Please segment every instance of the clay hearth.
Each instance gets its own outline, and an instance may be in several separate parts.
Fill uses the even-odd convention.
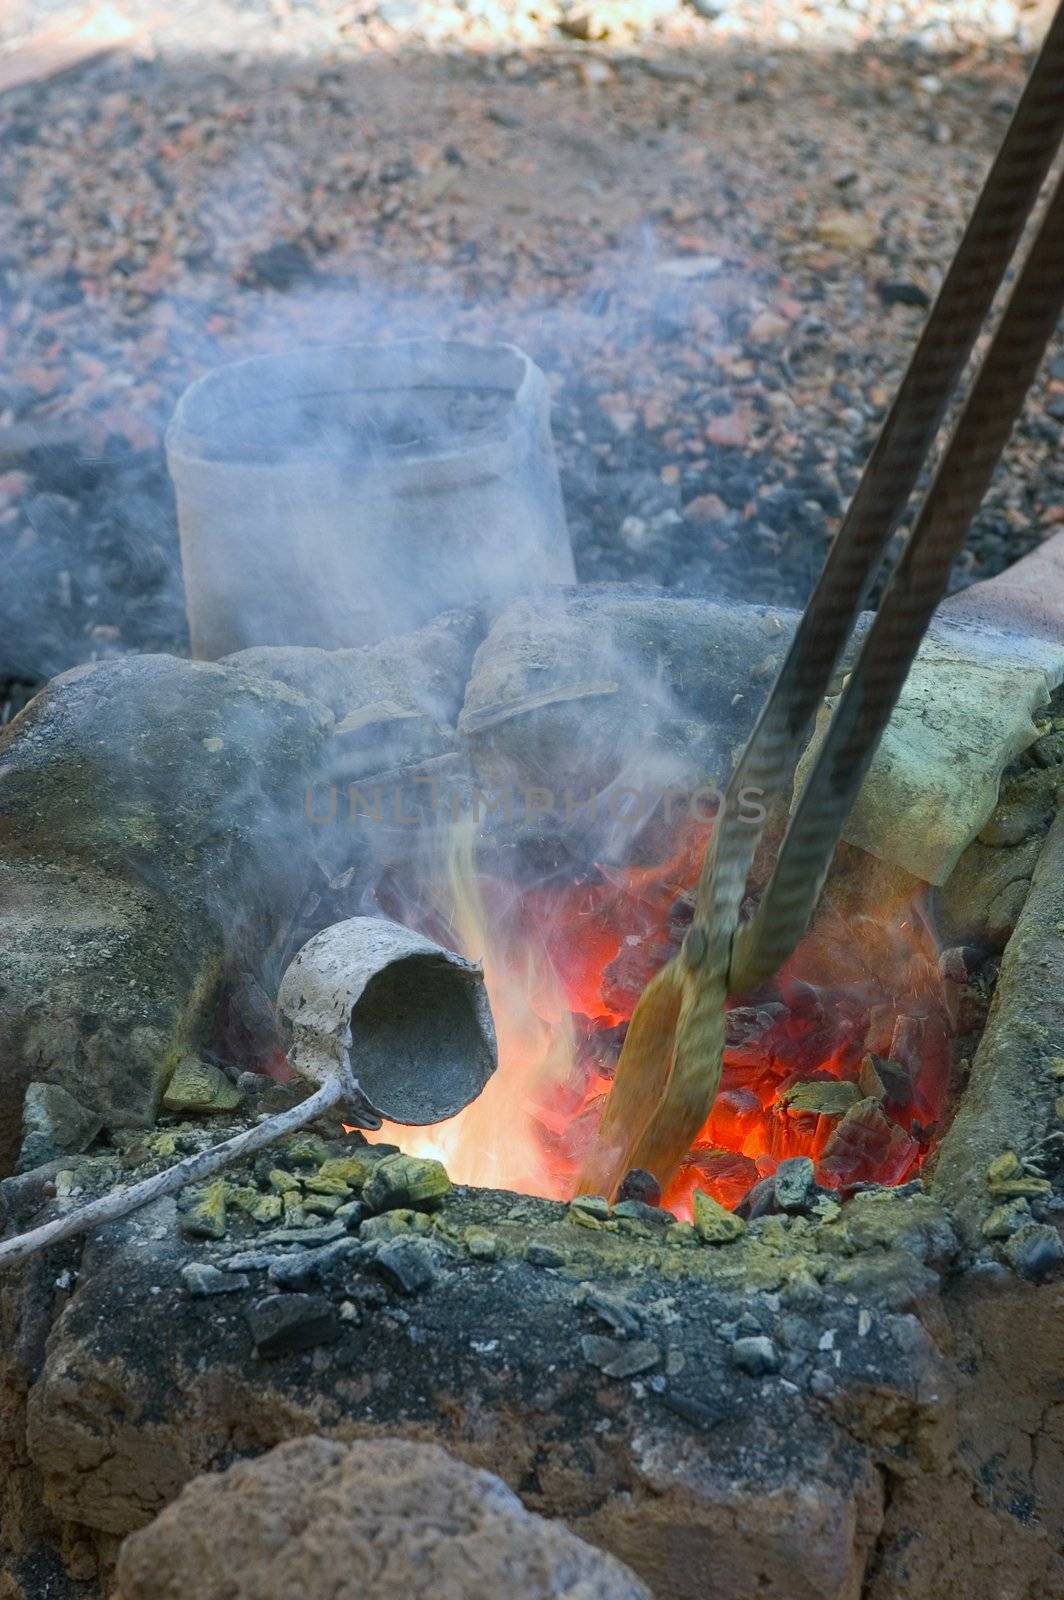
[[[816,1186],[807,1163],[784,1162],[743,1219],[706,1203],[688,1224],[638,1200],[561,1202],[450,1184],[436,1165],[390,1154],[330,1119],[212,1184],[53,1250],[0,1277],[3,1595],[108,1596],[119,1541],[149,1522],[191,1478],[296,1437],[427,1439],[500,1476],[525,1503],[625,1561],[659,1600],[946,1599],[963,1561],[974,1600],[1064,1594],[1061,1416],[1059,1169],[1064,1007],[1051,976],[1064,960],[1064,827],[1051,821],[1063,749],[1032,688],[1009,724],[990,718],[999,771],[1034,737],[997,805],[969,772],[955,831],[933,841],[947,939],[1005,951],[991,1015],[972,1062],[957,1067],[952,1125],[916,1180],[841,1196]],[[329,793],[443,776],[461,790],[564,781],[567,761],[583,793],[623,782],[630,733],[672,782],[723,778],[773,674],[793,620],[785,614],[613,591],[516,605],[489,632],[476,616],[446,618],[411,637],[351,652],[249,651],[219,667],[133,661],[52,686],[7,733],[1,750],[13,878],[23,890],[3,929],[5,1063],[0,1100],[11,1123],[29,1079],[70,1101],[34,1090],[26,1123],[37,1166],[1,1186],[12,1231],[214,1141],[301,1092],[263,1076],[285,1043],[263,1003],[297,945],[410,860],[410,829],[345,827],[329,816]],[[495,848],[558,859],[587,836],[539,827],[494,832]],[[87,810],[79,785],[104,751],[113,777],[104,805]],[[257,1069],[234,1083],[218,1068],[174,1074],[176,1063],[211,1054]],[[991,968],[959,996],[975,1044]],[[168,728],[156,709],[159,683],[183,709]],[[41,920],[42,882],[63,889],[49,925]],[[657,695],[633,697],[625,670],[644,684],[653,663]]]

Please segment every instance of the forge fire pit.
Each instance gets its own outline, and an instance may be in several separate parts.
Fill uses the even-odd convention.
[[[627,1564],[660,1600],[944,1600],[955,1593],[1026,1600],[1064,1592],[1061,1416],[1059,1176],[1064,1010],[1052,975],[1064,960],[1064,831],[1051,819],[1064,773],[1059,645],[1007,638],[1008,605],[970,642],[982,715],[993,650],[1042,678],[1005,724],[987,721],[983,761],[1007,772],[996,805],[968,773],[955,832],[920,841],[925,877],[853,843],[842,849],[822,914],[781,978],[732,1012],[722,1094],[664,1206],[638,1173],[615,1204],[571,1192],[636,992],[682,939],[713,797],[795,624],[788,613],[677,600],[623,587],[514,602],[490,626],[469,612],[360,650],[248,649],[218,665],[158,660],[109,664],[50,687],[6,734],[0,754],[11,885],[0,948],[0,1015],[6,1116],[27,1099],[23,1167],[1,1187],[12,1233],[252,1125],[298,1100],[270,1002],[298,949],[348,917],[382,914],[485,964],[501,1066],[466,1110],[435,1127],[359,1133],[334,1114],[201,1186],[0,1274],[5,1595],[111,1596],[116,1549],[194,1478],[298,1437],[430,1441],[505,1480],[530,1510],[555,1518]],[[1062,555],[1053,544],[995,585],[991,597],[1052,588]],[[117,770],[95,813],[72,786],[119,734]],[[182,709],[180,742],[167,746],[151,712],[163,689]],[[959,652],[957,604],[931,644],[935,663]],[[922,749],[920,769],[936,809],[944,757]],[[899,783],[899,743],[876,783]]]

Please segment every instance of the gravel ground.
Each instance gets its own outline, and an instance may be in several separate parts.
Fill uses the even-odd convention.
[[[796,604],[804,601],[1023,80],[1036,15],[1023,24],[1002,0],[989,4],[775,7],[618,0],[582,8],[493,4],[425,7],[409,0],[346,9],[280,1],[236,8],[187,3],[145,20],[134,47],[56,79],[0,94],[0,679],[31,683],[73,663],[127,649],[185,649],[174,514],[159,441],[176,397],[189,381],[222,359],[311,343],[422,333],[515,340],[549,373],[564,489],[581,578],[646,578],[676,589]],[[1000,570],[1064,521],[1064,346],[1056,346],[955,575],[958,585]],[[0,43],[52,22],[63,7],[0,0]],[[0,689],[0,718],[20,698]]]

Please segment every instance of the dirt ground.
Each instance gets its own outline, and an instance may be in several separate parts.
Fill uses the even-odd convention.
[[[724,0],[596,0],[595,5],[425,4],[402,0],[359,6],[125,3],[122,46],[64,74],[17,85],[19,63],[41,73],[82,24],[63,6],[0,0],[0,117],[0,682],[30,684],[72,663],[130,649],[186,649],[175,525],[160,438],[182,387],[216,362],[260,351],[418,333],[517,341],[549,374],[564,494],[581,578],[642,578],[679,590],[800,604],[810,587],[1023,81],[1040,20],[1003,3],[735,6]],[[1059,345],[1035,391],[956,573],[957,584],[998,571],[1064,521],[1064,356]],[[24,690],[0,688],[0,718],[18,706]]]

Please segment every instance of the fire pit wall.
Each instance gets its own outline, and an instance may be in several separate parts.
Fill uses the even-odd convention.
[[[0,1279],[4,1558],[0,1594],[106,1594],[118,1541],[147,1522],[194,1476],[301,1434],[430,1439],[503,1477],[531,1509],[558,1518],[628,1563],[659,1598],[943,1600],[962,1584],[976,1598],[1064,1594],[1059,1202],[1056,1189],[1064,1020],[1059,993],[1064,831],[1050,827],[1056,730],[1043,724],[1036,750],[939,895],[951,935],[1006,947],[990,1019],[938,1156],[915,1182],[838,1197],[784,1168],[747,1221],[706,1206],[687,1224],[636,1200],[553,1202],[485,1188],[453,1188],[431,1162],[393,1157],[328,1120],[212,1186],[53,1250]],[[632,627],[683,716],[623,704],[585,616],[568,623],[564,606],[543,618],[586,644],[567,686],[550,680],[551,649],[525,650],[519,687],[468,670],[483,625],[474,617],[447,618],[409,639],[351,652],[254,651],[220,668],[129,662],[50,689],[5,736],[4,815],[46,818],[12,856],[28,886],[2,948],[14,962],[45,874],[75,890],[99,859],[123,893],[151,898],[152,912],[132,931],[100,900],[109,947],[61,910],[37,940],[55,970],[64,948],[97,952],[70,975],[49,1049],[29,1061],[29,1076],[65,1092],[89,1122],[63,1123],[64,1104],[34,1090],[30,1149],[47,1162],[2,1186],[12,1230],[169,1161],[297,1094],[257,1073],[232,1084],[219,1069],[175,1077],[174,1063],[217,1040],[219,1011],[259,1068],[280,1044],[247,996],[268,987],[290,949],[403,864],[395,832],[327,826],[330,787],[411,774],[511,783],[518,748],[530,779],[552,777],[578,745],[580,782],[637,722],[667,771],[725,772],[787,641],[788,617],[702,608],[711,625],[691,640],[692,609],[671,620],[672,653],[644,619]],[[119,703],[128,727],[148,716],[149,678],[171,673],[186,712],[163,782],[123,811],[121,782],[91,825],[45,781],[69,749],[79,771]],[[180,930],[189,955],[181,966],[158,956],[167,1008],[151,1016],[162,1037],[128,1094],[88,1046],[104,1029],[136,1025],[102,984],[148,930]],[[181,871],[157,865],[196,761],[230,736],[232,712],[214,714],[218,681],[262,739],[301,740],[290,767],[271,766],[275,743],[240,753],[252,826],[219,844],[234,813],[202,795]],[[271,837],[311,785],[314,813],[286,840],[281,880],[259,878],[241,840]],[[44,1010],[25,968],[8,1010],[8,1061],[20,1060]],[[528,621],[521,603],[494,627],[493,645]],[[145,1007],[161,992],[149,973],[131,987]],[[11,1113],[26,1071],[1,1086]],[[639,609],[637,596],[620,593],[602,604]],[[101,858],[97,833],[105,822],[115,843]],[[232,848],[251,874],[227,874]]]

